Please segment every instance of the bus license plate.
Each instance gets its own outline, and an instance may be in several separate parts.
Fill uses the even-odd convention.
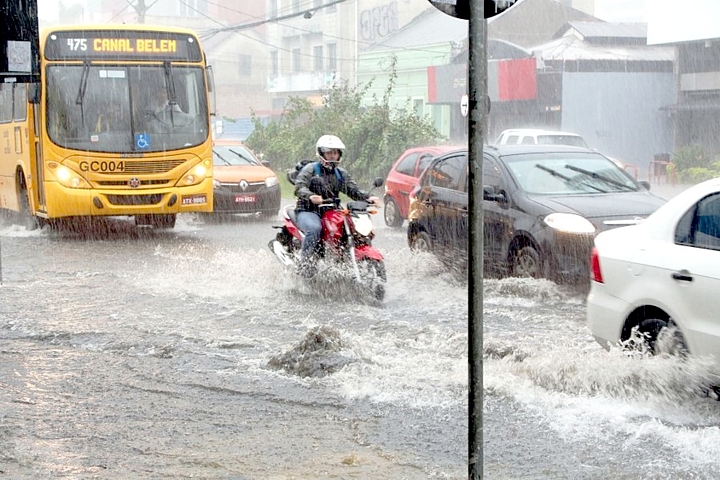
[[[256,201],[256,197],[253,195],[236,195],[235,198],[235,202],[238,203],[251,203]]]
[[[206,194],[198,194],[196,195],[182,196],[182,205],[190,205],[203,204],[207,203]]]

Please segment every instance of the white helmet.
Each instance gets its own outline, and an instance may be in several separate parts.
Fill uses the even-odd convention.
[[[335,166],[335,164],[340,162],[345,146],[343,142],[336,136],[332,135],[323,135],[317,140],[316,147],[317,155],[324,166],[329,167]],[[337,161],[328,161],[323,154],[329,150],[337,150],[341,153]]]

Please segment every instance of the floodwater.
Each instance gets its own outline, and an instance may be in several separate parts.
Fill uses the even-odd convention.
[[[265,244],[274,236],[272,222],[242,218],[222,222],[182,215],[175,230],[158,232],[115,220],[102,225],[92,234],[50,230],[30,231],[0,222],[1,267],[0,310],[0,476],[27,478],[439,479],[467,479],[467,282],[447,270],[430,255],[415,255],[407,250],[404,231],[377,226],[376,246],[385,254],[388,277],[387,297],[381,306],[365,301],[344,285],[309,286],[285,272]],[[544,281],[489,279],[484,280],[484,472],[487,479],[579,479],[714,478],[720,465],[720,404],[706,394],[710,378],[704,359],[634,358],[617,351],[607,352],[593,341],[585,325],[583,293]]]

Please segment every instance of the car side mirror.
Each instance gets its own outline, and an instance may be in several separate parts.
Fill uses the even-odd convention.
[[[270,162],[266,160],[262,160],[260,163],[264,166],[268,168],[270,168]]]
[[[651,186],[650,182],[643,180],[642,181],[638,181],[638,184],[645,188],[648,192],[649,190],[650,192]]]

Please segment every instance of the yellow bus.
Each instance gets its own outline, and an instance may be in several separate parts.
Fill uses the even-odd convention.
[[[213,198],[212,165],[212,139],[210,127],[210,99],[212,76],[197,36],[190,30],[160,26],[134,25],[84,25],[72,27],[56,27],[42,32],[40,42],[41,84],[20,84],[6,78],[0,90],[0,208],[18,212],[28,228],[68,217],[132,216],[137,224],[171,229],[179,212],[212,212]]]

